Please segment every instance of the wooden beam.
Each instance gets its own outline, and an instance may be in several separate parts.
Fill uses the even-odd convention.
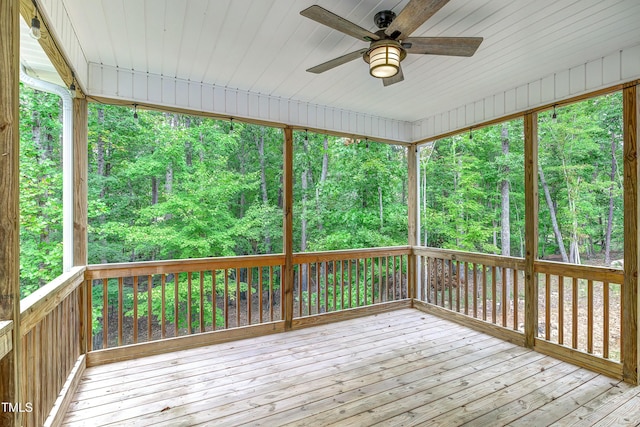
[[[74,190],[73,199],[74,203],[73,212],[73,266],[86,266],[88,262],[87,248],[88,242],[87,233],[88,215],[87,217],[88,203],[88,189],[87,185],[88,173],[88,115],[87,100],[84,98],[74,98],[73,103],[73,161],[74,167],[73,186]]]
[[[0,321],[13,321],[12,350],[0,362],[0,402],[20,403],[21,344],[20,323],[19,250],[19,41],[20,37],[19,22],[20,13],[18,0],[0,0],[0,207],[0,279]],[[0,408],[0,425],[5,426],[21,425],[20,411],[13,413]]]
[[[73,80],[72,70],[68,62],[59,49],[54,36],[49,30],[49,26],[44,16],[39,12],[37,16],[41,24],[41,37],[38,41],[40,45],[66,86],[69,87]],[[28,26],[30,26],[32,18],[36,15],[36,9],[33,0],[19,0],[20,13]],[[77,89],[75,96],[79,98],[85,97],[80,88],[77,80],[75,81]]]
[[[418,147],[407,147],[408,155],[407,154],[408,168],[408,245],[412,247],[417,245],[418,221],[418,187],[417,183],[418,155]],[[416,298],[416,276],[417,270],[416,257],[412,250],[408,257],[408,286],[409,298]]]
[[[285,327],[286,330],[291,329],[293,316],[293,285],[294,281],[293,260],[293,222],[292,217],[293,209],[293,130],[289,127],[284,128],[283,171],[283,188],[284,192],[283,201],[283,250],[285,257],[284,273],[282,276],[282,284],[284,300],[283,303]]]
[[[638,185],[638,142],[640,117],[640,93],[636,85],[623,89],[623,122],[624,144],[624,249],[624,282],[621,293],[622,315],[622,347],[623,379],[627,382],[638,385],[638,365],[640,357],[638,350],[638,342],[640,338],[638,328],[638,315],[640,302],[638,298]]]
[[[538,322],[538,290],[535,269],[535,261],[537,257],[538,247],[538,157],[537,130],[537,113],[529,113],[524,116],[524,130],[525,204],[525,312],[525,346],[532,349],[535,344],[535,338],[537,334]]]

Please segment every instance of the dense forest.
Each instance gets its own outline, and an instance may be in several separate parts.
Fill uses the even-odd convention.
[[[89,263],[94,263],[273,253],[282,252],[282,133],[280,129],[165,112],[110,106],[93,102],[89,104]],[[539,204],[540,256],[571,262],[607,264],[620,256],[622,245],[622,104],[619,92],[539,114]],[[362,140],[351,140],[296,130],[294,138],[294,251],[310,251],[407,244],[407,148]],[[523,120],[514,120],[439,140],[420,148],[421,244],[430,246],[522,256],[524,243]],[[21,91],[21,287],[25,296],[61,273],[61,118],[60,98],[22,86]]]
[[[539,257],[565,262],[608,265],[617,258],[622,258],[623,238],[622,143],[622,94],[618,92],[540,113],[538,118]],[[517,119],[439,140],[422,148],[421,156],[421,191],[422,245],[524,257],[524,154],[523,119]]]

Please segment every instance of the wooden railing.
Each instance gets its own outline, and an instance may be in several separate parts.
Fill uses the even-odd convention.
[[[207,332],[218,331],[284,320],[283,291],[283,274],[285,255],[268,255],[114,264],[89,265],[85,274],[91,310],[88,314],[87,329],[89,351],[105,349]],[[408,283],[407,276],[409,247],[386,248],[300,253],[293,255],[293,317],[298,318],[408,298]]]
[[[228,329],[281,320],[283,316],[281,280],[284,255],[262,255],[219,258],[94,265],[88,266],[85,276],[89,289],[91,312],[88,333],[92,338],[89,343],[90,350],[108,348],[200,333]]]
[[[73,370],[78,368],[80,356],[84,351],[82,347],[83,343],[82,330],[84,309],[82,287],[84,276],[84,267],[76,267],[60,276],[21,301],[22,366],[20,382],[21,386],[21,398],[23,406],[23,426],[41,426],[50,414],[55,402],[67,386],[67,380]]]
[[[623,270],[541,261],[534,261],[534,272],[538,293],[538,301],[531,305],[537,312],[538,323],[535,327],[535,349],[540,351],[616,377],[622,377],[621,289],[624,279]],[[508,340],[523,344],[522,335],[525,329],[525,316],[524,281],[525,259],[431,248],[414,247],[419,269],[417,299],[425,304],[429,310],[445,310],[461,321]]]
[[[617,362],[621,361],[621,288],[625,277],[622,270],[580,265],[571,265],[547,261],[536,261],[534,265],[538,276],[539,290],[538,316],[539,320],[538,338],[547,342],[562,345],[581,352]]]
[[[409,247],[388,247],[371,249],[300,253],[294,255],[294,309],[293,314],[296,318],[393,301],[408,298],[408,284],[407,275]]]
[[[418,282],[418,299],[428,304],[435,306],[514,331],[519,334],[524,333],[524,258],[500,256],[430,248],[413,248],[420,267],[420,274]]]

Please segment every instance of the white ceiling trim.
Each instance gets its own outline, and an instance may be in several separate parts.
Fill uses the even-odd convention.
[[[413,123],[412,141],[418,141],[436,136],[469,128],[499,118],[558,102],[584,94],[607,88],[640,78],[640,44],[616,51],[606,56],[553,74],[518,87],[509,89],[447,111],[438,113]]]
[[[154,74],[123,69],[90,62],[89,67],[88,96],[112,98],[138,104],[162,106],[166,108],[178,108],[230,118],[272,123],[276,125],[287,125],[302,129],[319,130],[355,137],[381,141],[408,143],[412,142],[412,123],[319,105],[271,96],[238,89],[229,88]]]

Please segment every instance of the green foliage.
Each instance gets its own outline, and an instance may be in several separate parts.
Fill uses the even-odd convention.
[[[21,85],[20,90],[20,273],[21,297],[25,297],[62,273],[62,175],[61,152],[61,101],[58,96],[38,91]]]

